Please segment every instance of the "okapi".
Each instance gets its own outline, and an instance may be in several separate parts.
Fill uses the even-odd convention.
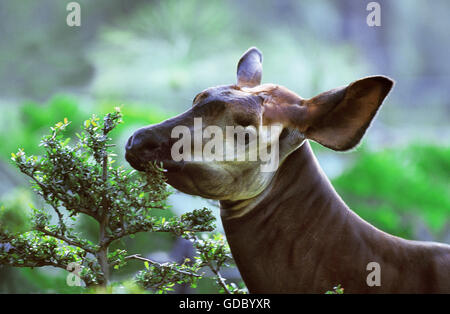
[[[161,162],[167,171],[167,182],[182,192],[220,201],[221,218],[231,251],[244,281],[250,293],[323,293],[339,284],[349,293],[450,293],[450,245],[430,242],[410,241],[385,233],[363,220],[348,207],[336,192],[316,160],[308,140],[312,140],[336,151],[350,150],[358,144],[381,105],[393,86],[393,81],[385,76],[372,76],[357,80],[346,86],[327,91],[307,100],[284,87],[273,84],[261,84],[262,68],[262,54],[257,48],[251,48],[240,58],[237,69],[237,84],[208,88],[194,98],[192,108],[181,114],[164,122],[139,129],[130,137],[126,146],[126,159],[136,170],[143,170],[146,163],[154,161]],[[267,142],[271,149],[279,149],[279,166],[275,171],[265,172],[260,171],[261,161],[197,160],[174,161],[171,156],[172,130],[181,124],[194,133],[194,118],[201,117],[203,122],[202,131],[208,126],[217,126],[222,129],[231,126],[253,127],[256,131],[264,126],[279,125],[281,130]],[[367,280],[369,273],[368,264],[374,262],[379,264],[380,283],[370,287]],[[202,139],[200,150],[207,143]]]

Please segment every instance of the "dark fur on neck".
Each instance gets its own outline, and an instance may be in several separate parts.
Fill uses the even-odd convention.
[[[450,247],[445,245],[404,240],[387,234],[377,229],[360,218],[348,208],[336,192],[318,164],[309,144],[305,142],[300,148],[295,151],[283,162],[265,193],[263,199],[258,199],[258,203],[250,212],[239,218],[222,217],[223,225],[232,253],[246,285],[251,293],[323,293],[339,284],[349,293],[422,292],[450,291],[450,280],[444,281],[438,275],[443,273],[438,269],[442,264],[449,274]],[[369,272],[365,269],[369,262],[378,262],[381,267],[381,286],[369,287],[365,281]],[[229,206],[226,202],[222,202],[221,207]]]

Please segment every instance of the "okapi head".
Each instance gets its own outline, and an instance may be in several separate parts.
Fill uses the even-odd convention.
[[[267,186],[276,172],[276,167],[268,171],[261,171],[263,164],[267,162],[267,158],[262,158],[262,152],[269,152],[276,160],[277,165],[282,163],[288,155],[301,146],[307,138],[334,150],[341,151],[350,149],[357,145],[393,85],[393,81],[383,76],[373,76],[360,79],[344,87],[340,87],[320,94],[310,99],[305,99],[284,87],[273,84],[261,84],[262,70],[262,54],[257,48],[250,48],[239,60],[237,68],[237,84],[227,85],[208,88],[197,95],[193,100],[192,108],[181,114],[158,124],[138,129],[129,139],[126,145],[126,159],[136,170],[144,170],[145,165],[154,161],[162,163],[167,172],[168,183],[183,192],[208,198],[226,201],[235,201],[249,199],[261,193]],[[205,151],[210,153],[216,158],[205,157]],[[226,132],[230,127],[233,131],[232,136]],[[228,158],[230,150],[235,158]],[[182,139],[189,145],[180,145]]]

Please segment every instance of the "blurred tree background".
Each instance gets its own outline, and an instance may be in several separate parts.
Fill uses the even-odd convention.
[[[381,74],[391,76],[397,83],[360,147],[350,153],[335,153],[314,144],[314,149],[324,169],[340,193],[354,211],[381,229],[409,239],[434,240],[450,243],[450,136],[449,118],[450,114],[450,63],[446,61],[450,51],[450,3],[446,0],[413,0],[381,1],[381,27],[367,27],[367,1],[232,0],[228,1],[208,0],[134,0],[78,0],[81,7],[81,27],[69,27],[66,23],[68,1],[52,0],[0,0],[0,223],[7,223],[22,231],[31,204],[44,204],[30,193],[26,178],[10,163],[11,152],[23,147],[28,154],[39,154],[39,140],[55,122],[68,118],[76,127],[93,113],[101,115],[120,105],[126,122],[116,130],[118,162],[126,164],[122,156],[125,139],[139,127],[157,122],[190,108],[194,95],[209,86],[234,83],[237,59],[249,46],[257,46],[264,54],[263,82],[272,82],[286,86],[305,98],[368,75]],[[66,285],[64,270],[47,269],[17,269],[0,267],[0,292],[80,292]],[[133,244],[153,258],[162,261],[188,254],[191,250],[177,239],[163,234],[157,236],[137,235]],[[177,214],[213,203],[176,192],[171,198],[172,211]],[[234,268],[223,275],[238,280],[240,276]],[[80,227],[87,232],[94,227],[87,220]],[[211,292],[206,285],[199,292]],[[68,128],[69,135],[77,130]]]

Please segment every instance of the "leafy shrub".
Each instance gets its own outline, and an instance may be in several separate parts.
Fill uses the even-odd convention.
[[[117,110],[101,119],[94,116],[84,122],[83,131],[77,135],[79,141],[70,146],[70,138],[65,138],[62,133],[71,125],[67,119],[51,128],[51,134],[44,137],[40,143],[46,153],[42,156],[28,156],[22,149],[11,157],[20,171],[32,179],[33,188],[52,209],[55,219],[45,209],[33,208],[30,231],[18,232],[4,228],[0,228],[0,264],[22,267],[52,266],[72,271],[72,280],[81,279],[87,287],[107,286],[110,281],[111,273],[127,265],[128,260],[134,259],[142,261],[146,267],[135,277],[135,283],[159,293],[172,291],[174,285],[187,283],[193,286],[204,276],[201,270],[205,266],[211,269],[221,290],[228,293],[243,292],[235,286],[227,284],[220,274],[220,268],[231,261],[230,251],[221,235],[198,237],[197,232],[214,231],[214,218],[208,209],[195,210],[169,219],[157,215],[157,211],[167,209],[166,200],[169,194],[165,184],[163,170],[156,165],[150,163],[144,175],[132,170],[126,170],[121,166],[115,166],[110,142],[109,133],[121,122],[122,114]],[[186,260],[182,263],[158,263],[135,253],[130,255],[126,248],[110,250],[112,244],[124,238],[131,237],[138,232],[167,232],[190,240],[197,252],[194,261]],[[95,242],[84,238],[74,229],[80,216],[89,216],[98,223],[98,238]]]

